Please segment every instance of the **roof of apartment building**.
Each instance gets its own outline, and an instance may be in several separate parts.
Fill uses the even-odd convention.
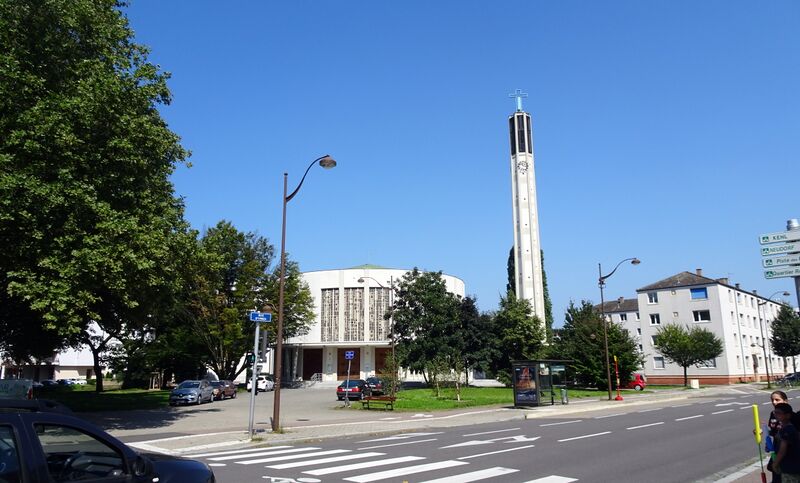
[[[630,312],[634,312],[638,311],[638,299],[635,298],[631,299],[625,299],[621,297],[618,299],[604,302],[602,308],[605,313]],[[599,304],[594,306],[594,310],[601,311],[601,305]]]
[[[695,273],[684,271],[672,276],[638,289],[636,293],[658,290],[693,286],[717,284],[751,295],[765,301],[772,301],[761,296],[755,291],[749,291],[741,288],[739,284],[731,285],[728,278],[713,279],[702,275],[702,269],[697,268]]]

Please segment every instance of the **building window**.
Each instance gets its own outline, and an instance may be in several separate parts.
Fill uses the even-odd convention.
[[[389,330],[388,328],[389,322],[385,317],[389,309],[390,303],[390,288],[369,287],[369,315],[370,335],[369,339],[372,341],[384,341],[388,339]]]
[[[643,348],[642,344],[638,344],[638,350],[641,354],[643,352]]]
[[[655,336],[651,336],[651,344],[654,346],[656,346],[658,342],[658,336],[657,336],[653,335]]]
[[[642,334],[641,328],[637,328],[636,331],[637,331],[637,335],[639,336],[643,335]]]
[[[654,369],[665,369],[665,364],[664,357],[662,356],[654,356],[653,359],[653,363]]]
[[[703,299],[707,299],[708,297],[707,290],[706,286],[701,288],[692,288],[690,291],[691,295],[691,299],[696,300]]]
[[[619,314],[619,318],[620,322],[628,321],[627,320],[627,314],[621,313],[623,314]]]
[[[697,311],[693,311],[693,315],[695,323],[696,322],[707,322],[711,320],[710,314],[710,310],[695,310]]]
[[[658,314],[650,314],[650,324],[653,325],[660,325],[660,315]]]
[[[364,341],[364,290],[362,286],[355,288],[345,288],[344,293],[344,341]]]
[[[339,288],[332,289],[322,289],[321,296],[321,337],[323,342],[327,342],[338,341],[339,319]]]
[[[712,359],[710,360],[704,361],[697,364],[697,367],[703,369],[714,369],[717,367],[716,363],[716,359]]]
[[[640,313],[638,312],[636,312],[635,320],[638,321],[640,320]]]
[[[650,292],[647,294],[648,298],[648,304],[657,304],[658,302],[658,296],[657,292]]]

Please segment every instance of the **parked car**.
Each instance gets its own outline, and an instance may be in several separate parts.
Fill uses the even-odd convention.
[[[348,381],[344,381],[336,388],[337,399],[342,401],[346,397],[349,399],[362,399],[365,397],[370,395],[369,387],[366,381],[361,379],[353,379]]]
[[[71,378],[69,380],[73,381],[74,384],[81,385],[86,385],[87,383],[86,379]]]
[[[223,400],[227,397],[231,398],[235,398],[237,390],[236,385],[230,381],[226,380],[221,380],[217,381],[211,381],[210,383],[213,389],[214,399],[219,400]]]
[[[366,382],[372,395],[381,395],[385,394],[385,388],[384,390],[385,385],[384,381],[377,377],[370,377],[366,379]]]
[[[642,391],[646,387],[647,383],[646,377],[643,375],[638,373],[632,374],[632,380],[627,383],[623,388],[629,389],[633,389],[637,391]]]
[[[50,379],[48,379],[40,381],[41,384],[46,387],[57,386],[58,384],[59,383],[55,381]]]
[[[59,379],[56,381],[58,385],[69,386],[76,385],[76,382],[71,379]]]
[[[213,389],[208,380],[187,380],[180,383],[176,388],[171,391],[169,398],[169,403],[171,407],[177,404],[200,404],[205,401],[210,402],[214,401]]]
[[[274,381],[272,380],[272,376],[266,375],[258,375],[257,378],[257,391],[261,392],[264,391],[270,391],[274,390]],[[252,382],[249,378],[248,380],[246,388],[249,393],[252,388]]]
[[[213,483],[215,478],[212,470],[203,462],[163,455],[139,453],[92,424],[74,416],[69,409],[59,404],[43,400],[0,400],[0,481],[7,482],[74,481],[81,480],[141,483],[156,481],[162,482]]]

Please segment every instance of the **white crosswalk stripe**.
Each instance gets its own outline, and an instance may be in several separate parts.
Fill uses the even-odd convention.
[[[433,480],[428,480],[422,483],[467,483],[505,475],[517,472],[520,470],[509,468],[496,467],[487,469],[445,477]]]
[[[569,483],[574,482],[579,480],[571,478],[555,475],[550,476],[536,479],[537,480],[531,480],[525,483]]]
[[[419,465],[406,467],[378,472],[365,474],[357,476],[344,478],[344,480],[359,483],[364,483],[403,476],[453,467],[468,464],[467,462],[451,460],[444,461]]]
[[[291,446],[271,446],[269,447],[265,447],[245,449],[231,450],[224,451],[218,452],[195,454],[186,455],[185,457],[190,458],[199,458],[217,456],[230,455],[240,453],[249,453],[262,451],[269,451],[283,449],[287,448],[291,448]]]
[[[376,467],[421,460],[425,459],[424,457],[412,456],[406,456],[404,457],[399,457],[360,463],[351,464],[313,470],[302,472],[305,474],[316,476],[326,475],[331,474]]]
[[[253,460],[237,461],[236,464],[249,465],[266,463],[280,461],[292,460],[311,457],[314,456],[320,456],[352,452],[350,450],[340,449],[335,450],[331,450],[314,452],[310,453],[278,456],[266,458],[262,458]]]
[[[272,465],[267,466],[268,468],[277,469],[284,469],[323,464],[335,462],[366,458],[385,455],[385,453],[373,452],[367,452],[363,453],[358,453],[341,456],[322,458],[304,461]]]
[[[317,447],[309,447],[307,448],[294,448],[260,452],[256,453],[230,455],[217,457],[207,458],[212,461],[223,461],[239,459],[251,458],[255,457],[276,455],[279,454],[294,453],[313,450],[317,450],[322,449]]]

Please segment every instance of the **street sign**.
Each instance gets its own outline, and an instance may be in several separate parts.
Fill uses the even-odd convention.
[[[348,360],[353,360],[355,356],[355,351],[345,351],[345,359]]]
[[[800,254],[796,254],[792,255],[788,255],[762,259],[762,265],[766,268],[770,268],[779,266],[792,265],[800,265]]]
[[[260,312],[254,311],[250,313],[250,321],[259,322],[271,322],[272,314],[267,312]]]
[[[781,242],[798,241],[800,240],[800,230],[791,230],[789,231],[770,233],[759,235],[759,241],[761,245],[765,244]]]
[[[775,245],[761,248],[761,254],[765,256],[783,254],[796,253],[800,253],[800,243],[785,243],[787,244]]]
[[[778,268],[771,270],[765,270],[764,273],[766,279],[770,279],[788,277],[800,277],[800,266],[790,266],[792,267]]]

